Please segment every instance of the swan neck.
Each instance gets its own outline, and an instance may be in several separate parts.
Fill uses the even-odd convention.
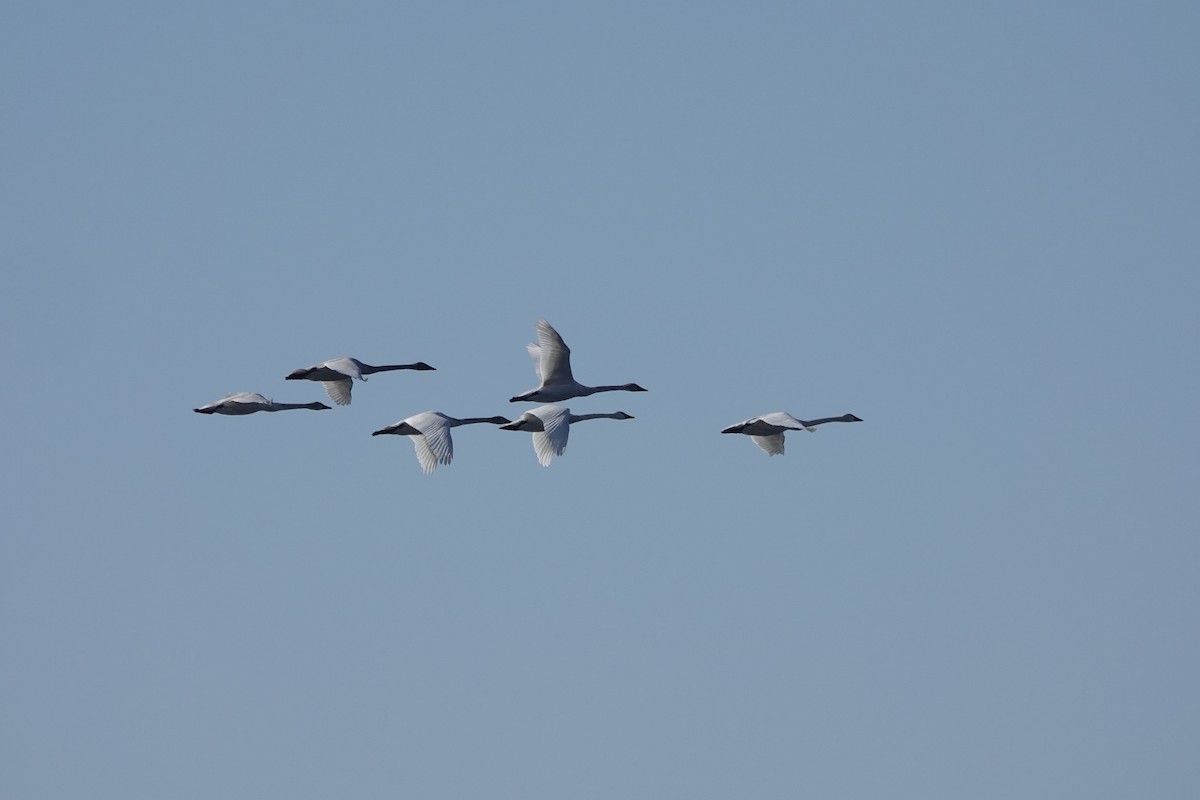
[[[805,426],[810,427],[832,422],[848,422],[853,421],[847,418],[850,415],[842,415],[844,416],[820,418],[813,420],[800,420],[800,423]]]
[[[383,365],[377,366],[365,364],[361,364],[360,369],[361,373],[369,375],[374,373],[398,370],[408,368],[410,365]]]

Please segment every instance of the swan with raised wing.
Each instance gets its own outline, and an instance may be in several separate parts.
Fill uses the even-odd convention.
[[[454,418],[437,411],[430,411],[417,414],[373,432],[373,436],[385,434],[405,435],[411,437],[419,464],[426,474],[432,474],[439,464],[447,465],[452,463],[454,452],[451,428],[463,425],[486,423],[500,425],[510,422],[506,417],[500,416],[481,418]]]
[[[808,420],[801,420],[786,412],[779,411],[757,416],[723,429],[721,433],[736,433],[749,435],[755,444],[770,455],[784,455],[784,435],[786,431],[793,430],[813,431],[819,425],[834,422],[859,422],[863,420],[852,414]]]
[[[577,397],[592,395],[599,392],[616,391],[643,392],[647,390],[634,382],[620,385],[588,386],[579,383],[573,377],[570,361],[571,352],[560,335],[544,318],[537,322],[538,343],[527,344],[527,349],[535,363],[535,370],[540,382],[537,388],[511,398],[509,402],[530,401],[553,403]]]
[[[553,405],[544,405],[530,411],[524,412],[518,420],[499,426],[503,430],[526,431],[532,432],[533,447],[538,460],[543,466],[549,467],[554,456],[561,456],[566,449],[571,424],[587,420],[603,418],[622,420],[633,419],[631,415],[621,411],[611,413],[571,414],[569,408]]]

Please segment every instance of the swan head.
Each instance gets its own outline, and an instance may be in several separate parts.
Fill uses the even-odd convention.
[[[648,391],[648,390],[635,383],[628,383],[630,384],[625,384],[622,388],[627,391],[638,392],[644,392]]]
[[[313,403],[307,404],[306,408],[313,410],[331,410],[331,407],[320,402],[315,402]]]
[[[635,419],[632,415],[622,411],[618,411],[613,415],[613,419],[624,420]]]
[[[862,419],[853,414],[846,414],[842,419],[846,422],[859,422],[863,421]]]

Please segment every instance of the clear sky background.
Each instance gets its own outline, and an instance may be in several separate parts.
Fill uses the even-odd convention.
[[[0,795],[9,800],[280,798],[921,798],[1195,798],[1200,781],[1200,516],[1197,419],[1200,279],[1200,7],[1190,2],[636,3],[18,3],[8,5],[0,31],[1,338],[7,350],[0,569]],[[574,399],[575,412],[627,410],[636,420],[585,422],[550,469],[538,466],[527,434],[458,428],[455,464],[422,475],[408,440],[369,432],[427,408],[462,417],[520,413],[506,398],[536,385],[525,347],[543,315],[564,334],[583,383],[641,382],[650,392]],[[375,375],[345,408],[222,419],[190,411],[230,391],[257,391],[285,402],[324,399],[319,385],[283,381],[290,370],[343,354],[374,363],[427,360],[437,372]],[[866,422],[789,435],[787,456],[771,458],[721,427],[773,409],[810,417],[854,412]]]

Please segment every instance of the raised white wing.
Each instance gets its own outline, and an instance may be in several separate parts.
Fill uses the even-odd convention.
[[[349,377],[343,380],[325,381],[321,382],[331,400],[338,405],[349,405],[351,402],[351,394],[353,382]]]
[[[542,319],[537,322],[538,344],[526,347],[537,360],[536,370],[543,385],[568,384],[574,382],[570,364],[570,350],[555,329],[546,320]]]
[[[527,346],[527,350],[534,362],[535,373],[539,380],[542,381],[541,366],[541,349],[539,345],[534,343],[529,343]]]
[[[769,435],[753,435],[750,437],[756,445],[770,455],[784,455],[784,433]]]

